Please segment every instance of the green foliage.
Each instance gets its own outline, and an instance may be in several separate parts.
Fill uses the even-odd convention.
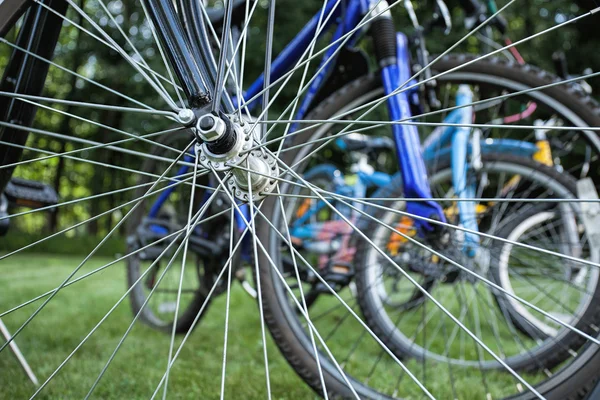
[[[60,235],[41,242],[20,252],[24,254],[38,253],[43,254],[68,255],[80,255],[84,257],[91,253],[99,243],[99,239],[93,236],[87,235],[81,235],[75,236],[66,240],[64,236]],[[19,250],[26,246],[46,238],[47,234],[39,234],[20,232],[10,232],[12,233],[0,238],[0,254],[5,254]],[[125,253],[125,239],[119,236],[112,236],[94,253],[98,256],[113,257],[116,255]]]
[[[50,67],[44,96],[55,98],[132,107],[146,106],[165,109],[165,103],[139,72],[114,50],[100,43],[98,33],[92,25],[71,9],[67,17],[94,35],[82,31],[72,24],[65,22],[54,58],[55,63],[65,68]],[[46,104],[38,109],[34,127],[79,139],[67,142],[61,138],[30,133],[27,145],[36,150],[24,150],[24,160],[34,160],[55,153],[75,151],[89,145],[80,140],[88,140],[105,143],[126,138],[124,134],[141,135],[166,129],[173,126],[168,120],[148,114],[120,113],[115,111],[53,104]],[[136,156],[101,150],[75,152],[71,157],[55,157],[25,164],[15,170],[17,176],[49,183],[56,188],[63,202],[132,186],[139,182],[140,176],[133,172],[140,169],[143,159]],[[81,5],[100,27],[138,61],[141,55],[150,68],[161,74],[160,83],[174,96],[174,91],[150,28],[138,0],[113,0],[106,2],[111,18],[95,0],[79,0]],[[528,62],[552,70],[551,55],[560,49],[567,54],[569,70],[578,74],[588,67],[600,69],[600,54],[597,50],[597,16],[587,18],[519,45],[518,49]],[[11,222],[14,232],[41,234],[59,230],[114,208],[132,199],[132,190],[60,207],[55,217],[37,213],[20,217]],[[503,14],[509,22],[511,38],[516,41],[584,13],[574,1],[536,0],[522,0],[508,8]],[[276,5],[276,20],[273,41],[273,55],[277,55],[310,18],[322,8],[321,0],[277,0]],[[259,1],[253,15],[246,49],[244,83],[245,87],[264,70],[265,60],[268,1]],[[429,35],[427,43],[431,54],[442,52],[464,36],[463,16],[457,1],[447,0],[455,22],[452,32],[446,36],[437,31]],[[120,220],[128,209],[124,208],[112,211],[72,232],[71,236],[106,234]],[[276,118],[292,104],[302,79],[302,68],[283,89],[270,109],[269,118]],[[412,34],[412,27],[400,1],[393,11],[397,29]],[[433,0],[414,2],[419,19],[424,22],[432,13]],[[455,52],[479,52],[482,46],[473,35],[456,48]],[[126,149],[149,151],[149,144],[139,141],[129,141],[118,145]],[[4,68],[10,55],[9,46],[0,46],[0,72]],[[308,66],[308,78],[317,68],[320,60],[316,59]],[[314,53],[326,45],[330,32],[315,46]],[[372,54],[369,39],[359,42],[360,47]],[[16,41],[17,29],[6,36],[12,42]],[[280,90],[277,85],[271,92],[271,99]],[[600,88],[597,80],[591,83],[598,93]],[[294,118],[288,110],[281,118]],[[129,42],[124,39],[119,30],[127,34]],[[371,117],[380,118],[380,112],[376,111]],[[279,125],[276,135],[282,133],[283,126]],[[498,1],[499,8],[507,1]],[[216,1],[215,6],[222,6],[222,2]]]

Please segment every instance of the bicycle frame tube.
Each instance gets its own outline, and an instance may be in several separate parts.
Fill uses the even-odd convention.
[[[394,124],[392,128],[404,189],[405,198],[432,198],[425,165],[423,160],[417,128],[413,125]],[[385,92],[388,96],[411,79],[408,43],[406,35],[397,32],[396,36],[397,46],[397,63],[388,65],[382,68],[381,73]],[[394,121],[410,119],[411,113],[408,92],[401,91],[387,98],[387,104],[390,115],[390,120]],[[438,204],[432,201],[409,202],[407,204],[407,212],[423,217],[436,219],[445,222],[445,217],[441,208]],[[421,234],[433,230],[433,226],[423,220],[415,219],[415,224]]]
[[[156,218],[162,206],[172,193],[177,189],[175,185],[167,189],[162,192],[159,197],[152,206],[147,216],[151,218]],[[185,174],[190,170],[190,166],[186,165],[182,165],[179,169],[173,178],[179,180],[179,177]],[[186,154],[184,157],[184,161],[190,163],[194,163],[193,151],[191,155]]]
[[[532,158],[537,151],[539,150],[534,143],[513,139],[488,139],[481,143],[481,154],[487,154],[491,153],[510,154],[520,157]],[[451,157],[452,152],[452,148],[449,144],[451,140],[443,142],[441,140],[431,147],[428,146],[423,153],[423,159],[427,162],[439,161],[445,158]],[[467,154],[471,154],[471,144],[468,142],[467,150]],[[454,131],[447,131],[451,133]]]
[[[453,186],[456,196],[460,199],[475,198],[475,182],[469,183],[467,174],[468,158],[467,154],[471,130],[470,128],[463,126],[453,128],[452,143],[451,163]],[[476,233],[478,230],[476,211],[476,203],[473,201],[459,201],[457,205],[459,213],[459,218],[463,227],[474,232],[465,232],[465,237],[463,251],[470,257],[475,257],[479,242],[479,237]],[[472,103],[472,92],[468,85],[460,85],[458,91],[456,99],[456,105],[463,108],[458,109],[460,117],[459,124],[471,124],[473,121],[473,107],[468,105]]]
[[[317,32],[320,20],[322,24],[319,35],[322,35],[334,22],[338,22],[341,12],[338,0],[328,0],[324,10],[322,9],[316,14],[288,44],[275,59],[272,63],[271,70],[270,81],[274,82],[293,67],[307,49]],[[251,99],[257,95],[263,88],[264,84],[264,75],[261,75],[253,82],[244,94],[244,98]],[[242,105],[252,111],[260,102],[258,99],[249,103]],[[347,15],[354,11],[356,7],[348,7]],[[351,4],[356,4],[358,0],[351,0]],[[237,104],[237,99],[233,99],[234,104]]]

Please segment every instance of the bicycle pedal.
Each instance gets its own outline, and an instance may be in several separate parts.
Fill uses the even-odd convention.
[[[4,191],[4,193],[9,201],[12,205],[26,207],[34,209],[50,206],[55,206],[58,202],[58,195],[55,190],[51,186],[41,182],[16,178],[13,177],[8,183]]]
[[[350,263],[348,263],[337,261],[328,266],[326,271],[322,275],[323,279],[329,283],[330,285],[334,285],[344,287],[348,285],[352,278],[354,274],[353,268]]]

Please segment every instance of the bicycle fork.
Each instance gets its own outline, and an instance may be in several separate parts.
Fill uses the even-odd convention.
[[[403,88],[409,87],[415,82],[411,79],[408,44],[408,38],[403,34],[395,31],[391,16],[384,14],[373,22],[372,30],[376,55],[381,68],[382,79],[387,101],[387,105],[391,121],[408,121],[412,118],[410,103],[410,96],[416,96],[416,90],[409,91]],[[432,234],[437,226],[431,224],[423,218],[431,219],[446,222],[442,208],[436,202],[429,200],[432,196],[428,180],[427,173],[421,150],[420,142],[416,125],[392,124],[392,130],[403,184],[404,194],[407,199],[423,199],[415,201],[407,201],[406,212],[415,217],[414,223],[420,235]]]

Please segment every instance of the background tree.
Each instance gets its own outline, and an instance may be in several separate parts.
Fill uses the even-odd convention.
[[[125,93],[154,107],[164,107],[163,101],[126,60],[113,50],[99,43],[96,38],[66,22],[56,52],[55,61],[85,77]],[[163,120],[145,114],[135,115],[54,104],[52,110],[39,108],[35,127],[97,142],[107,142],[124,138],[116,129],[139,135],[165,129],[170,125]],[[40,162],[33,162],[17,169],[16,175],[49,183],[60,193],[61,202],[135,185],[138,177],[133,174],[67,158],[56,157]],[[594,16],[534,39],[518,48],[528,62],[553,71],[552,54],[559,50],[565,52],[570,73],[581,73],[585,68],[600,69],[600,55],[597,29],[599,16]],[[137,51],[151,68],[167,76],[163,63],[138,0],[113,0],[106,2],[111,18],[95,0],[87,0],[83,6],[89,15],[137,60]],[[586,9],[579,7],[594,5],[589,1],[521,0],[503,14],[509,22],[510,37],[515,41],[582,14]],[[130,199],[131,192],[124,192],[60,208],[56,213],[45,216],[40,213],[25,216],[14,221],[16,228],[26,232],[56,231],[108,210]],[[81,78],[52,66],[44,96],[117,105],[128,105],[127,101]],[[321,0],[277,0],[273,54],[280,52],[286,44],[323,5]],[[261,0],[254,15],[247,48],[244,81],[246,86],[263,71],[266,42],[267,1]],[[431,54],[443,51],[466,34],[462,12],[456,0],[447,0],[453,16],[454,28],[448,36],[436,31],[429,36],[428,44]],[[81,148],[81,143],[56,139],[41,135],[30,135],[28,145],[40,151],[24,151],[25,160],[45,155],[43,151],[63,152]],[[140,168],[143,159],[109,151],[88,151],[76,155],[84,159],[134,169]],[[102,235],[112,228],[126,210],[122,210],[87,224],[69,235]],[[275,116],[294,99],[301,74],[297,73],[272,108],[271,116]],[[405,11],[400,4],[394,8],[396,28],[410,34],[412,29]],[[422,22],[433,11],[433,0],[414,2]],[[473,52],[480,50],[476,37],[471,37],[456,51]],[[95,29],[70,9],[68,18],[96,35]],[[131,142],[121,146],[147,152],[148,145],[141,142]],[[9,59],[6,46],[0,52],[0,71]],[[126,33],[133,47],[125,41],[116,24]],[[591,82],[596,93],[600,93],[599,79]],[[315,59],[309,68],[314,72],[319,64]],[[170,86],[163,82],[164,86],[173,93]],[[363,46],[369,51],[368,40]],[[500,7],[506,2],[498,1]]]

